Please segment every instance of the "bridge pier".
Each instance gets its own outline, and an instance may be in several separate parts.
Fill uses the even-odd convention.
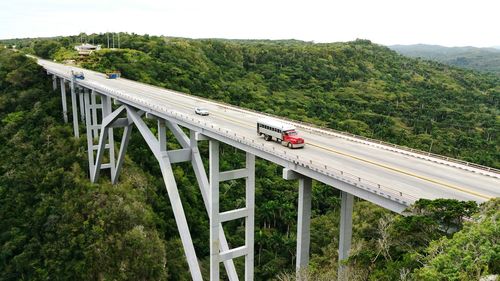
[[[285,168],[283,171],[283,178],[287,180],[292,180],[299,179],[298,211],[297,234],[296,259],[296,274],[298,278],[302,272],[307,269],[309,261],[310,241],[310,229],[311,209],[312,187],[312,179],[308,177],[299,174],[289,169]]]
[[[297,259],[296,266],[296,274],[300,277],[300,272],[308,267],[309,260],[310,240],[311,197],[312,191],[312,182],[311,178],[299,174],[287,168],[283,168],[283,178],[287,180],[299,179],[298,215],[297,232],[297,242],[296,255]],[[340,262],[348,258],[351,245],[352,233],[353,195],[347,192],[341,191],[341,205],[339,235],[339,257],[338,280],[345,280],[344,266]]]
[[[57,77],[56,75],[52,75],[52,82],[53,90],[56,91],[57,89]]]
[[[348,258],[351,246],[352,232],[352,223],[353,205],[354,197],[353,195],[343,191],[341,191],[341,201],[340,224],[339,249],[338,256],[339,261],[338,280],[347,280],[345,275],[344,266],[340,263]]]
[[[71,94],[72,112],[73,122],[74,136],[75,138],[79,138],[79,128],[78,115],[78,111],[76,97],[76,87],[75,82],[73,79],[70,84]]]
[[[61,96],[63,112],[63,119],[65,123],[68,123],[67,108],[66,88],[66,83],[64,78],[61,78],[60,80]]]
[[[209,176],[210,191],[209,196],[210,208],[210,280],[220,280],[219,266],[220,262],[231,260],[238,257],[245,256],[245,281],[253,280],[254,270],[254,221],[255,199],[255,156],[250,153],[246,152],[246,163],[245,168],[229,171],[219,172],[219,142],[211,139],[209,142],[209,165],[210,169]],[[230,180],[245,178],[245,199],[246,203],[244,208],[221,212],[219,208],[219,182]],[[222,222],[245,218],[245,245],[231,249],[222,249],[221,245],[220,234],[223,231]]]
[[[95,92],[81,91],[81,93],[84,97],[84,103],[86,127],[89,167],[89,172],[91,180],[94,184],[98,180],[101,169],[110,169],[112,179],[116,177],[115,154],[114,139],[112,122],[114,122],[119,114],[126,109],[123,106],[114,112],[112,112],[111,97],[99,95]],[[101,162],[106,148],[109,152],[109,162],[104,164]],[[102,113],[102,124],[97,123],[98,115],[98,109],[101,109]],[[96,95],[100,97],[100,104],[97,103],[97,99]],[[95,139],[99,140],[97,145],[93,144]],[[93,153],[97,151],[95,155]]]
[[[86,88],[78,87],[79,106],[80,110],[80,120],[81,122],[85,122],[85,114],[84,97],[85,91],[87,91],[87,89]]]
[[[184,148],[191,146],[192,158],[191,162],[195,173],[202,197],[204,201],[205,207],[210,218],[211,212],[209,198],[210,186],[209,182],[198,147],[197,141],[202,140],[208,140],[208,138],[192,130],[190,132],[189,145],[182,131],[178,125],[167,122],[168,126]],[[223,261],[229,280],[234,281],[239,280],[234,264],[233,260],[231,259]],[[229,251],[229,246],[221,223],[219,223],[219,231],[218,231],[220,246],[220,251]]]
[[[299,180],[298,221],[297,224],[297,242],[296,255],[297,259],[296,264],[296,270],[297,274],[300,274],[300,271],[307,268],[309,261],[310,239],[310,227],[311,211],[312,183],[312,179],[308,177],[300,177]]]

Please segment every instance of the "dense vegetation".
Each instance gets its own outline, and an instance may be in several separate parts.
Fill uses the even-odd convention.
[[[71,49],[76,37],[16,41],[26,51],[57,60],[75,59],[84,66],[101,71],[119,69],[125,77],[243,106],[477,162],[499,168],[499,112],[500,84],[498,78],[434,63],[405,58],[387,49],[364,40],[332,44],[317,44],[295,41],[248,41],[194,40],[122,34],[121,50],[104,50],[85,58],[78,58]],[[156,162],[139,135],[133,135],[125,168],[119,185],[112,187],[105,176],[97,186],[88,183],[85,141],[72,139],[70,127],[61,123],[58,94],[51,91],[49,80],[35,63],[18,53],[2,50],[0,56],[0,153],[11,156],[0,160],[0,280],[34,279],[95,280],[190,280],[174,221]],[[499,201],[495,200],[479,209],[474,203],[449,200],[422,201],[411,209],[412,216],[399,216],[363,201],[356,201],[352,257],[347,263],[351,280],[468,280],[489,274],[498,274]],[[257,165],[256,202],[256,280],[270,280],[281,272],[293,271],[295,250],[296,184],[280,179],[280,167],[258,160]],[[315,182],[313,186],[313,209],[310,274],[312,279],[336,279],[339,200],[336,190]],[[197,252],[203,268],[208,268],[208,225],[206,212],[190,166],[181,164],[174,169]],[[240,202],[229,199],[241,197],[240,181],[221,185],[222,210],[235,206]],[[227,169],[240,165],[244,155],[223,145],[222,168]],[[231,244],[239,245],[242,241],[242,229],[238,223],[225,225]],[[476,215],[475,219],[463,226],[462,217]],[[104,42],[105,35],[95,35],[96,42]],[[237,268],[242,271],[242,263],[238,259]],[[202,152],[206,157],[206,147],[202,146]],[[463,262],[472,259],[480,262]]]
[[[430,45],[419,44],[415,45],[394,45],[388,47],[401,54],[412,57],[433,60],[450,65],[485,72],[489,72],[500,75],[500,49],[492,48],[460,47],[446,47],[435,45]]]

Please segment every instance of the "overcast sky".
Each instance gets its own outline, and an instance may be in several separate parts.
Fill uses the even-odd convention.
[[[325,1],[311,0],[289,1],[257,0],[246,1],[230,0],[214,1],[180,0],[175,1],[131,0],[110,1],[104,0],[0,0],[0,38],[43,37],[62,35],[73,35],[81,32],[94,33],[113,31],[134,32],[140,34],[147,34],[199,38],[266,39],[296,39],[319,42],[332,42],[353,40],[357,38],[367,39],[383,45],[423,43],[450,46],[471,46],[484,47],[500,45],[500,0],[361,0]]]

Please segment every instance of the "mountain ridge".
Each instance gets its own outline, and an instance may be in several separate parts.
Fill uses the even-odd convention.
[[[456,47],[447,47],[439,45],[419,44],[414,44],[412,45],[390,45],[389,48],[403,55],[411,57],[432,60],[454,66],[485,72],[495,73],[495,74],[500,75],[500,49],[493,47],[482,48],[470,46]]]

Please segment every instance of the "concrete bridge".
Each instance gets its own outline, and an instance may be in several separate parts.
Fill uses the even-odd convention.
[[[239,280],[233,261],[234,258],[245,256],[245,271],[244,280],[253,280],[254,267],[255,157],[260,157],[284,167],[283,178],[298,181],[297,270],[308,265],[309,253],[312,179],[321,182],[341,191],[341,210],[339,246],[339,260],[347,259],[350,249],[352,230],[353,197],[358,197],[399,213],[420,198],[451,198],[461,200],[473,200],[479,203],[500,196],[500,171],[479,165],[313,126],[290,120],[282,120],[295,126],[306,142],[305,148],[292,150],[275,142],[268,142],[256,134],[256,121],[268,115],[124,79],[107,79],[104,74],[42,60],[37,61],[53,78],[53,87],[61,90],[63,118],[68,123],[68,97],[71,105],[71,117],[75,138],[80,136],[79,125],[82,121],[86,127],[89,167],[92,183],[97,181],[102,169],[110,169],[111,181],[115,184],[118,180],[133,127],[137,128],[159,163],[193,280],[202,280],[202,276],[172,169],[172,163],[191,162],[210,221],[210,280],[220,280],[219,264],[223,263],[230,280]],[[223,212],[219,211],[219,182],[242,178],[246,181],[246,205],[242,208]],[[219,171],[219,145],[221,141],[247,153],[244,168],[230,171]],[[230,249],[221,223],[236,219],[245,219],[245,245]],[[198,147],[200,141],[209,141],[209,171],[207,176]],[[167,150],[166,130],[171,131],[182,148],[177,150]],[[157,119],[157,136],[153,133],[144,122],[143,117]],[[113,128],[124,128],[119,149],[115,146]],[[210,112],[209,116],[197,116],[193,109],[200,105]],[[85,79],[73,79],[72,71],[83,71]],[[109,162],[102,163],[105,155]]]

